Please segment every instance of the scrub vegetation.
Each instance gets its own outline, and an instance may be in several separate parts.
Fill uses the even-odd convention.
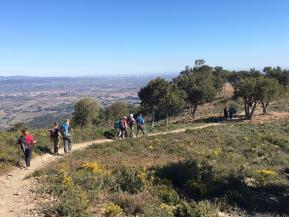
[[[90,147],[86,150],[77,152],[44,170],[38,171],[34,175],[41,179],[41,192],[44,196],[53,195],[54,200],[43,205],[43,211],[49,216],[57,215],[64,216],[174,216],[178,217],[191,216],[217,216],[222,212],[240,216],[251,215],[289,215],[288,205],[289,201],[289,140],[288,136],[289,128],[289,121],[271,124],[230,123],[199,130],[188,130],[184,133],[172,134],[117,141],[110,144],[99,144]]]

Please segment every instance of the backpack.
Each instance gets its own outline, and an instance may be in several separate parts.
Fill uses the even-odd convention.
[[[114,123],[114,128],[116,129],[120,129],[120,121],[119,120]]]
[[[71,135],[69,134],[70,132],[70,126],[66,124],[65,124],[63,125],[62,125],[61,129],[61,133],[63,137],[67,137]]]
[[[130,127],[134,125],[135,121],[135,119],[133,118],[129,118],[128,120],[128,124]]]
[[[120,121],[120,125],[121,129],[125,129],[126,127],[126,121],[127,120],[123,119]]]
[[[25,150],[27,146],[27,145],[26,141],[25,136],[21,135],[18,140],[18,144],[19,144],[22,151],[25,152]]]
[[[59,134],[58,136],[59,130],[57,127],[56,129],[52,129],[51,132],[51,137],[54,138],[58,138]]]
[[[137,120],[138,124],[138,125],[142,125],[146,122],[144,122],[144,118],[141,116],[140,116],[137,118],[138,122]]]

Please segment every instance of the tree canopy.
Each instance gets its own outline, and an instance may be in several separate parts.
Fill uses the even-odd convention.
[[[270,67],[264,67],[263,73],[253,68],[248,71],[229,71],[220,66],[213,67],[206,65],[204,59],[199,59],[194,62],[194,67],[186,66],[185,70],[181,71],[178,77],[172,79],[172,81],[168,81],[162,78],[158,78],[150,81],[146,86],[140,89],[139,93],[139,97],[141,101],[141,108],[151,114],[153,122],[155,118],[169,117],[181,111],[186,108],[190,108],[194,119],[198,107],[202,104],[212,102],[218,95],[222,91],[224,84],[229,82],[234,87],[234,94],[233,99],[242,98],[244,105],[246,119],[252,119],[257,106],[260,104],[263,110],[263,113],[267,113],[270,103],[284,95],[289,89],[289,70],[283,70],[279,67],[274,68]]]
[[[158,79],[151,80],[145,87],[141,88],[138,94],[141,101],[141,105],[147,112],[151,114],[152,120],[152,125],[156,117],[161,117],[163,113],[167,118],[181,110],[185,104],[185,92],[181,90],[174,84],[162,78],[156,78]]]
[[[100,108],[97,102],[97,101],[94,100],[89,98],[85,98],[78,101],[75,106],[75,110],[73,114],[73,121],[75,125],[79,125],[81,128],[90,126],[92,124],[98,119]]]
[[[184,71],[182,71],[178,77],[174,79],[174,81],[178,87],[186,92],[186,103],[192,107],[192,113],[194,119],[195,115],[198,106],[208,102],[211,102],[221,90],[225,81],[225,77],[223,73],[223,68],[217,68],[215,69],[207,65],[203,65],[204,63],[202,60],[202,66],[198,63],[195,67],[191,68],[187,67]]]

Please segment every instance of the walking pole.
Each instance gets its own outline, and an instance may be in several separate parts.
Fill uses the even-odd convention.
[[[21,169],[21,151],[20,146],[21,145],[17,144],[18,152],[18,159],[17,164]]]
[[[41,149],[40,150],[41,161],[43,164],[43,157],[42,154],[43,156]]]
[[[43,164],[44,161],[43,160],[42,151],[40,155],[41,155],[41,161]]]

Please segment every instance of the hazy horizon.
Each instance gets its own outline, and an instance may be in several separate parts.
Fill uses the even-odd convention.
[[[150,0],[143,2],[130,0],[118,1],[112,0],[102,1],[53,0],[49,1],[27,0],[1,1],[0,14],[0,76],[12,76],[16,75],[50,77],[64,77],[109,75],[132,75],[178,73],[187,65],[193,65],[195,59],[205,59],[208,65],[221,66],[229,70],[247,70],[251,68],[261,69],[266,66],[289,68],[289,2],[284,0],[277,1],[269,0],[248,0],[238,1],[220,0],[216,1],[208,0],[201,1],[187,0],[160,0],[156,1]]]

